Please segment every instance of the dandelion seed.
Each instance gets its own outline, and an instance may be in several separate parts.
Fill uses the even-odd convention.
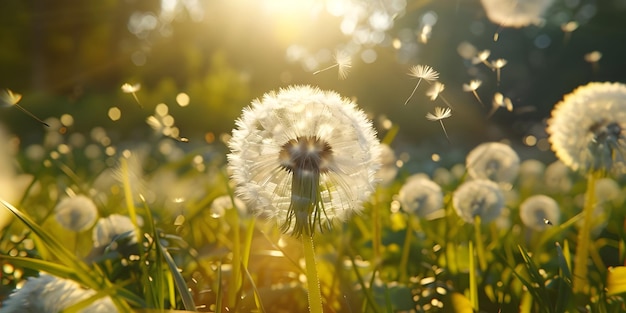
[[[21,288],[15,290],[3,304],[2,312],[9,313],[34,312],[61,312],[80,302],[88,299],[96,295],[96,291],[91,289],[84,289],[76,282],[46,274],[42,274],[38,277],[29,277]],[[110,297],[106,296],[96,300],[78,312],[108,313],[113,312],[119,312]]]
[[[497,82],[498,86],[500,84],[501,70],[507,63],[507,60],[500,58],[501,59],[497,59],[491,62],[491,68],[495,70],[497,74]]]
[[[579,24],[575,21],[571,21],[561,25],[561,29],[564,33],[564,43],[566,44],[569,40],[571,38],[571,34],[578,28]]]
[[[494,220],[500,216],[504,207],[504,196],[498,185],[491,181],[479,179],[466,182],[461,185],[454,191],[453,198],[453,205],[456,212],[466,223],[473,224],[476,216],[480,216],[482,223],[488,223]]]
[[[490,67],[491,65],[488,61],[488,57],[490,56],[491,52],[490,50],[481,50],[483,51],[479,51],[476,56],[472,58],[472,62],[473,64],[477,64],[482,63]]]
[[[549,225],[553,225],[553,222],[558,222],[560,218],[560,210],[557,202],[551,197],[544,195],[535,195],[526,199],[520,206],[519,212],[521,220],[525,226],[537,231],[545,230]]]
[[[410,96],[407,99],[404,104],[405,105],[410,101],[420,84],[423,79],[429,82],[437,80],[440,74],[431,67],[427,65],[417,65],[411,67],[408,75],[414,77],[418,79],[418,81]]]
[[[136,92],[140,90],[141,88],[141,84],[139,83],[132,85],[128,83],[124,83],[121,87],[121,88],[124,93],[128,93],[132,94],[133,97],[140,107],[143,107],[138,98],[136,94]]]
[[[22,94],[15,93],[9,89],[5,89],[3,94],[0,95],[0,106],[7,106],[9,107],[14,106],[40,123],[47,127],[51,127],[49,125],[24,108],[18,104],[22,98]]]
[[[518,154],[509,146],[505,144],[497,142],[487,142],[479,145],[470,151],[466,158],[466,166],[469,176],[475,179],[487,179],[503,185],[508,188],[518,174],[520,165],[520,160]]]
[[[261,100],[254,100],[251,106],[244,109],[228,144],[232,152],[228,156],[228,165],[233,181],[237,184],[236,193],[258,215],[267,217],[277,222],[282,231],[298,236],[302,234],[312,235],[315,229],[330,226],[332,221],[344,221],[353,213],[362,210],[362,203],[374,190],[375,174],[380,166],[380,147],[371,123],[355,103],[341,97],[336,93],[307,86],[293,86],[286,89],[265,94]]]
[[[352,66],[352,59],[350,55],[346,53],[342,52],[337,52],[334,57],[335,64],[325,68],[317,71],[312,74],[316,75],[320,73],[331,69],[337,67],[338,69],[338,76],[340,80],[346,79],[349,71]]]
[[[450,108],[435,107],[435,113],[427,113],[426,118],[431,121],[439,121],[440,124],[448,141],[449,142],[451,141],[450,140],[444,125],[443,123],[443,119],[451,117],[452,113]]]
[[[445,85],[437,81],[435,81],[426,93],[426,95],[432,100],[430,101],[434,101],[438,98],[440,98],[448,107],[452,109],[453,108],[451,104],[441,94],[445,88]]]
[[[428,24],[424,24],[420,31],[419,35],[419,39],[422,43],[426,44],[430,38],[432,34],[432,25]]]
[[[592,65],[592,69],[594,73],[597,73],[599,69],[599,62],[602,57],[602,53],[598,51],[592,51],[592,52],[585,54],[584,57],[585,61],[591,64]]]
[[[482,82],[481,80],[471,80],[469,84],[463,84],[463,90],[467,92],[472,92],[475,97],[484,108],[484,104],[479,96],[476,91],[480,86],[481,86]]]
[[[563,100],[558,103],[553,110],[547,126],[548,138],[553,150],[561,161],[574,170],[609,170],[624,166],[626,151],[626,85],[619,83],[602,83],[594,82],[577,88],[571,93],[564,96]]]
[[[493,99],[492,104],[492,108],[490,112],[488,113],[487,118],[488,120],[500,107],[504,107],[508,110],[506,111],[512,112],[513,110],[513,105],[511,101],[508,97],[504,97],[503,93],[496,92]]]

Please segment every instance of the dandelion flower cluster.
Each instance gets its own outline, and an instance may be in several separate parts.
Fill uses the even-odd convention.
[[[265,94],[262,99],[254,100],[251,106],[244,109],[242,115],[237,121],[229,145],[231,152],[228,156],[229,169],[236,184],[236,194],[248,203],[248,207],[259,215],[275,220],[284,232],[289,232],[297,236],[303,233],[309,234],[334,220],[344,221],[351,213],[362,210],[362,203],[374,189],[376,172],[380,166],[380,145],[370,122],[354,102],[344,99],[334,92],[321,90],[308,86],[294,86]]]
[[[528,198],[520,205],[519,214],[524,225],[534,230],[540,231],[551,225],[558,223],[560,218],[560,212],[558,204],[553,198],[545,195],[535,195]]]
[[[626,85],[619,83],[600,83],[594,82],[578,88],[571,93],[564,96],[563,100],[556,105],[548,122],[547,130],[552,149],[560,160],[574,170],[610,170],[616,166],[624,166],[626,150]]]
[[[479,179],[466,182],[457,188],[453,195],[453,203],[456,213],[466,222],[472,224],[475,222],[475,217],[478,215],[483,223],[487,223],[494,220],[499,217],[504,207],[504,195],[496,183],[488,180]]]
[[[46,274],[42,274],[38,277],[29,277],[23,287],[14,291],[11,295],[3,304],[2,312],[9,313],[35,312],[42,313],[55,313],[63,311],[74,305],[95,295],[96,291],[88,289],[84,289],[75,282]],[[88,306],[77,312],[105,313],[118,312],[110,297],[107,297],[96,300]]]
[[[97,209],[93,201],[89,198],[83,195],[77,195],[77,196],[65,198],[59,202],[55,208],[55,216],[57,221],[65,228],[72,231],[78,232],[86,230],[94,224],[97,217]]]
[[[520,165],[520,160],[516,152],[509,146],[505,144],[496,142],[487,142],[479,145],[475,148],[467,155],[466,162],[468,173],[473,179],[487,179],[501,184],[508,185],[517,177]]]

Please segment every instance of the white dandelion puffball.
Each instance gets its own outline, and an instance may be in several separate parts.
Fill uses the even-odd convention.
[[[269,92],[243,110],[242,116],[238,119],[229,144],[231,152],[228,156],[228,167],[236,184],[236,195],[248,203],[249,208],[258,215],[272,219],[278,223],[283,231],[299,235],[304,232],[312,235],[315,228],[320,228],[324,225],[330,226],[332,220],[345,221],[350,214],[361,210],[363,201],[367,199],[374,189],[376,173],[380,166],[380,145],[371,123],[355,103],[331,91],[324,91],[308,86],[292,86],[277,92]]]
[[[129,217],[117,214],[113,214],[105,218],[100,218],[93,230],[93,235],[92,233],[94,247],[105,247],[111,243],[115,238],[126,233],[130,233],[129,238],[129,243],[136,243],[136,237],[134,231],[135,229],[130,218]]]
[[[526,199],[520,206],[519,211],[520,217],[524,225],[534,230],[541,231],[552,225],[558,224],[560,217],[560,211],[558,203],[551,197],[544,195],[535,195]]]
[[[508,27],[519,28],[531,25],[540,25],[543,21],[543,16],[547,9],[553,4],[554,0],[481,0],[483,7],[488,18],[494,23],[504,27]]]
[[[563,100],[556,104],[548,121],[547,130],[552,149],[560,160],[574,170],[610,170],[616,165],[623,167],[625,162],[626,148],[626,85],[619,83],[604,83],[592,82],[575,90],[571,93],[564,96]]]
[[[83,195],[77,195],[77,196],[65,198],[58,203],[54,210],[56,219],[60,225],[69,230],[77,232],[83,231],[91,227],[95,222],[98,214],[97,209],[93,201],[89,198]]]
[[[513,180],[517,177],[520,165],[520,160],[516,152],[509,146],[505,144],[497,142],[487,142],[479,145],[471,151],[466,158],[466,165],[469,176],[475,179],[486,179],[509,186]]]
[[[453,204],[456,212],[465,222],[474,224],[476,215],[480,217],[482,223],[487,223],[499,217],[504,207],[504,196],[501,190],[497,184],[489,180],[473,180],[464,183],[457,188],[453,195]]]
[[[376,176],[378,180],[381,185],[387,186],[393,183],[396,176],[398,172],[398,168],[396,165],[397,159],[394,151],[389,145],[385,144],[380,144],[381,150],[381,168],[377,171]]]
[[[96,291],[89,289],[85,289],[75,282],[70,280],[58,278],[47,274],[42,274],[38,277],[29,277],[26,282],[20,289],[16,289],[2,305],[2,313],[21,313],[25,312],[54,313],[61,312],[73,305],[74,305],[95,295]],[[119,312],[109,296],[96,300],[88,306],[76,312],[105,313]]]
[[[401,204],[403,209],[407,212],[412,213],[427,220],[431,220],[443,216],[443,194],[441,188],[437,183],[422,175],[417,174],[408,178],[406,182],[401,188],[398,195],[398,200]]]

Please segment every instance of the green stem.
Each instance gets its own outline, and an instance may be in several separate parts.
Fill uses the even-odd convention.
[[[406,282],[407,276],[407,266],[410,253],[410,244],[413,230],[411,216],[407,216],[407,227],[405,237],[400,264],[400,282]]]
[[[231,281],[229,290],[228,295],[228,305],[231,307],[236,307],[237,295],[242,284],[241,265],[242,265],[241,248],[241,238],[240,231],[239,215],[236,208],[231,208],[227,214],[230,214],[232,225],[233,231],[232,272]]]
[[[372,223],[373,223],[372,227],[373,231],[372,238],[374,261],[373,266],[376,266],[380,260],[381,252],[381,232],[380,217],[380,213],[378,210],[377,202],[378,198],[378,192],[376,195],[376,199],[373,201],[371,209],[372,217]]]
[[[484,247],[481,236],[481,220],[479,216],[476,216],[475,219],[474,228],[475,232],[476,252],[478,259],[478,264],[481,271],[483,272],[486,270],[487,266]]]
[[[574,261],[573,290],[574,294],[584,293],[587,286],[588,281],[587,277],[588,267],[587,265],[589,257],[590,234],[592,224],[595,201],[595,182],[599,175],[599,171],[591,171],[588,176],[587,184],[587,188],[585,196],[585,200],[582,214],[583,216],[582,226],[578,234],[576,253]]]
[[[312,313],[323,313],[322,304],[322,300],[319,279],[316,266],[315,255],[313,240],[313,234],[305,234],[301,236],[304,252],[306,267],[308,292],[309,312]]]
[[[472,241],[470,239],[469,244],[469,275],[470,301],[474,309],[474,310],[478,310],[478,300],[477,289],[476,268],[474,250]]]

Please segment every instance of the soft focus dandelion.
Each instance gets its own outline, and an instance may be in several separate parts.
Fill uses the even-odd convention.
[[[450,141],[447,132],[443,123],[443,119],[451,117],[452,113],[450,108],[435,107],[435,111],[434,114],[430,112],[426,114],[426,118],[431,121],[439,121],[441,126],[448,141]]]
[[[438,184],[426,177],[420,174],[416,174],[408,178],[406,182],[401,188],[398,195],[398,200],[406,212],[414,214],[419,217],[428,220],[436,219],[444,216],[443,203],[443,194],[441,188]]]
[[[3,304],[2,312],[7,313],[21,313],[25,312],[54,313],[61,312],[78,303],[95,295],[96,291],[89,289],[85,289],[75,282],[70,280],[58,278],[47,274],[42,274],[38,277],[29,277],[24,285],[20,289],[16,289]],[[95,300],[95,301],[77,312],[86,313],[104,313],[119,312],[109,296]]]
[[[555,0],[481,0],[483,7],[488,18],[494,23],[502,27],[508,27],[519,28],[531,25],[540,25],[543,21],[542,17],[545,12],[552,4]]]
[[[501,69],[507,64],[507,60],[502,58],[500,58],[491,62],[491,68],[496,71],[497,81],[498,86],[500,83],[501,73]]]
[[[566,193],[570,191],[572,187],[573,183],[570,174],[570,169],[562,161],[558,160],[546,166],[544,177],[544,182],[547,188],[550,192],[557,193]]]
[[[397,159],[394,150],[388,145],[384,143],[380,145],[381,149],[381,158],[380,156],[381,165],[380,169],[376,173],[376,177],[381,185],[387,186],[394,182],[394,180],[398,172],[398,166],[396,165]]]
[[[404,104],[405,105],[410,101],[420,84],[423,79],[429,82],[436,81],[439,77],[439,73],[431,67],[427,65],[417,65],[411,67],[408,75],[414,77],[418,79],[418,81],[411,94],[407,99]]]
[[[610,170],[617,164],[623,167],[626,150],[625,130],[626,126],[626,85],[619,83],[610,83],[590,83],[576,89],[555,106],[548,122],[547,130],[552,149],[560,160],[574,170]]]
[[[97,209],[93,201],[89,198],[83,195],[79,195],[66,198],[60,201],[55,208],[55,219],[65,228],[72,231],[79,232],[86,230],[94,224],[97,217]]]
[[[494,95],[492,102],[492,108],[488,114],[487,119],[491,117],[500,107],[504,107],[508,110],[506,111],[512,112],[513,108],[513,106],[512,102],[509,97],[504,97],[503,93],[497,92]]]
[[[320,73],[331,69],[337,67],[338,69],[338,76],[340,80],[346,79],[349,71],[352,66],[352,59],[350,55],[346,53],[342,52],[337,52],[334,57],[335,63],[332,65],[323,69],[314,72],[313,75],[316,75]]]
[[[537,231],[543,230],[552,225],[559,223],[560,215],[560,211],[558,203],[551,197],[544,195],[535,195],[526,199],[520,206],[519,211],[520,217],[525,226]]]
[[[5,89],[3,93],[0,96],[0,106],[6,107],[5,106],[9,107],[14,106],[40,123],[48,127],[50,126],[48,124],[37,117],[29,111],[24,108],[18,104],[22,98],[22,94],[15,93],[9,89]]]
[[[505,144],[497,142],[489,142],[478,145],[466,156],[466,165],[469,176],[475,179],[487,179],[503,185],[509,187],[518,174],[520,163],[519,155],[509,146]]]
[[[474,224],[476,215],[480,217],[482,223],[487,223],[499,217],[504,207],[504,196],[498,185],[493,182],[488,180],[479,179],[463,183],[453,194],[453,204],[456,212],[466,223]]]
[[[476,90],[481,86],[482,82],[481,80],[472,80],[468,83],[470,84],[463,84],[463,90],[467,92],[472,92],[475,97],[479,102],[483,107],[484,105],[484,104],[478,94],[477,94]]]
[[[321,90],[308,86],[294,86],[265,94],[262,99],[253,101],[251,106],[244,109],[242,115],[237,121],[229,146],[232,152],[228,155],[229,169],[237,185],[236,192],[259,215],[265,216],[276,221],[283,231],[298,235],[305,233],[311,236],[315,228],[330,224],[334,220],[344,221],[350,214],[362,210],[362,203],[374,190],[375,174],[380,166],[380,147],[371,123],[355,103],[341,97],[334,92]]]
[[[234,208],[237,210],[240,216],[245,216],[247,211],[247,207],[243,201],[237,197],[231,198],[231,195],[224,195],[218,197],[214,199],[209,208],[210,212],[210,216],[214,218],[218,218],[223,217],[227,210]]]
[[[93,243],[95,248],[105,247],[115,240],[118,237],[123,236],[128,237],[130,243],[136,243],[136,237],[134,233],[135,229],[130,218],[128,217],[117,214],[113,214],[104,218],[100,218],[93,230]]]
[[[121,87],[121,89],[124,93],[128,93],[132,94],[133,97],[140,107],[143,107],[138,98],[136,94],[136,92],[140,90],[141,88],[141,84],[139,83],[132,85],[128,83],[124,83]]]

